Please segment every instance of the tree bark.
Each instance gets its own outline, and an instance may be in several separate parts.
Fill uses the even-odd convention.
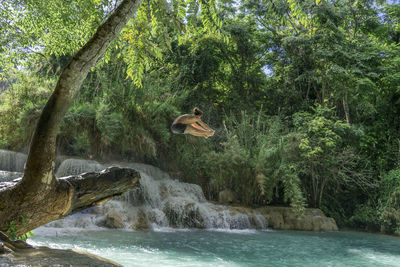
[[[86,183],[82,181],[76,184],[64,179],[57,180],[54,174],[55,164],[55,152],[56,136],[66,111],[71,104],[88,73],[116,38],[126,24],[135,14],[142,0],[124,0],[105,22],[99,27],[91,39],[76,53],[62,72],[56,85],[55,89],[43,110],[32,139],[24,173],[21,181],[13,186],[4,188],[0,192],[0,230],[7,230],[7,224],[12,221],[17,224],[18,235],[24,233],[52,220],[57,219],[79,209],[73,209],[74,202],[81,184]],[[111,197],[116,193],[106,189],[103,198]],[[20,223],[22,216],[26,218],[24,226]],[[95,182],[89,184],[98,189]],[[94,203],[99,200],[88,198]],[[110,188],[115,185],[109,184]],[[128,186],[123,189],[129,190]]]
[[[322,71],[321,78],[322,76],[322,84],[321,99],[321,103],[324,107],[325,103],[325,96],[327,92],[328,87],[327,84],[327,80],[325,71]]]
[[[101,204],[130,190],[134,189],[138,184],[140,174],[133,169],[127,168],[111,167],[98,173],[85,173],[81,175],[64,177],[57,180],[56,187],[46,194],[46,202],[34,203],[30,202],[22,203],[13,199],[13,197],[8,198],[3,198],[4,202],[0,203],[0,208],[6,210],[8,217],[0,217],[0,231],[7,232],[8,228],[8,224],[12,221],[16,226],[15,232],[17,236],[21,235],[44,224],[54,220],[59,219],[95,205]],[[18,178],[17,181],[0,183],[0,196],[10,195],[11,190],[18,182]],[[22,227],[21,220],[22,216],[28,218]]]
[[[350,115],[349,106],[347,100],[347,94],[345,98],[344,96],[342,100],[343,106],[343,107],[345,114],[347,123],[349,124],[351,123],[351,119]]]

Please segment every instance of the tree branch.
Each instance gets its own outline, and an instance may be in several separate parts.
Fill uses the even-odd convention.
[[[126,24],[134,15],[142,0],[124,0],[111,15],[97,30],[91,39],[75,54],[61,74],[54,91],[43,110],[33,137],[30,148],[24,174],[21,185],[27,193],[34,192],[30,197],[40,197],[41,194],[36,193],[41,190],[48,190],[56,185],[56,179],[54,175],[55,161],[55,148],[56,136],[64,116],[68,108],[71,104],[88,73],[98,60],[105,52],[110,45],[117,37]]]
[[[12,182],[6,182],[0,183],[0,213],[2,209],[8,209],[9,217],[0,217],[0,231],[7,232],[7,225],[12,221],[17,226],[15,231],[18,236],[42,225],[54,220],[59,219],[92,206],[100,204],[110,199],[123,194],[137,187],[139,183],[140,175],[136,170],[128,168],[111,167],[97,173],[93,172],[75,176],[70,176],[59,179],[55,190],[51,191],[46,195],[47,199],[46,203],[29,203],[23,205],[11,199],[7,199],[7,195],[19,179],[17,179]],[[22,226],[20,220],[22,216],[30,218]]]

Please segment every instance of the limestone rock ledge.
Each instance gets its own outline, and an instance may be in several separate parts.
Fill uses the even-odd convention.
[[[122,266],[117,263],[83,251],[77,250],[69,250],[53,249],[46,247],[35,247],[29,248],[19,249],[15,251],[9,251],[3,254],[0,254],[0,267],[19,266],[89,266],[108,266],[106,267]]]
[[[320,209],[316,209],[308,208],[305,211],[303,216],[299,218],[295,214],[290,207],[282,207],[268,206],[266,207],[258,208],[257,211],[259,211],[268,222],[268,227],[279,230],[294,230],[317,231],[337,231],[338,229],[337,225],[334,219],[326,216]]]

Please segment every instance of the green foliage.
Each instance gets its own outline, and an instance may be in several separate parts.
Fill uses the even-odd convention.
[[[34,232],[30,231],[20,236],[17,236],[16,232],[17,228],[16,223],[15,225],[14,221],[10,221],[10,223],[6,225],[8,229],[6,233],[7,233],[11,240],[16,240],[18,239],[23,241],[26,242],[26,241],[29,237],[34,236]],[[26,216],[21,216],[21,220],[20,223],[23,228],[26,221]]]
[[[44,1],[26,0],[21,2],[15,1],[0,4],[2,19],[0,26],[2,26],[0,60],[7,59],[29,66],[37,60],[43,60],[42,56],[48,60],[53,56],[59,57],[73,54],[88,41],[99,26],[111,13],[117,6],[118,2],[106,0],[78,0],[57,2],[48,0]],[[150,71],[163,57],[164,52],[171,49],[171,42],[180,39],[185,33],[189,35],[193,32],[211,32],[217,35],[222,35],[222,20],[217,16],[216,1],[210,0],[205,2],[177,0],[170,1],[160,0],[141,1],[136,15],[125,27],[115,43],[110,49],[100,64],[109,63],[112,53],[118,50],[117,57],[126,63],[125,73],[131,78],[136,86],[141,87],[144,74]],[[192,16],[199,18],[194,20],[187,18]]]
[[[400,234],[400,169],[394,169],[389,172],[383,176],[382,181],[382,191],[380,195],[379,202],[379,211],[380,219],[382,223],[382,229],[384,232]]]
[[[34,233],[31,231],[28,232],[18,237],[18,239],[22,240],[22,241],[26,242],[26,241],[29,237],[34,236]],[[26,218],[27,220],[26,216],[21,216],[21,224],[23,228],[25,226]]]
[[[28,232],[24,234],[19,237],[18,238],[18,239],[23,241],[26,242],[29,237],[35,236],[33,232],[31,231]]]
[[[97,137],[97,130],[95,126],[96,108],[93,104],[87,103],[80,104],[73,104],[65,116],[57,141],[60,147],[63,147],[64,153],[78,155],[87,157],[93,155],[94,151],[96,151],[96,147],[98,142]]]
[[[142,3],[135,18],[130,21],[106,55],[88,76],[78,96],[66,115],[57,139],[58,153],[101,159],[112,157],[126,160],[133,159],[159,165],[183,180],[200,184],[209,199],[217,200],[218,192],[227,187],[236,192],[241,203],[252,205],[277,204],[291,205],[300,215],[305,206],[319,207],[341,225],[399,234],[399,203],[400,122],[400,57],[399,36],[400,6],[382,1],[326,1],[304,0],[243,1],[239,3],[215,1],[151,0]],[[0,35],[0,147],[18,150],[27,146],[41,109],[55,84],[57,77],[72,55],[89,37],[114,8],[115,1],[102,0],[44,1],[0,2]],[[184,135],[172,135],[169,128],[176,117],[191,110],[195,105],[204,111],[203,120],[217,130],[215,136],[205,139]]]
[[[0,95],[0,146],[15,149],[19,149],[27,145],[33,132],[36,122],[40,114],[41,110],[50,94],[54,81],[51,79],[45,79],[31,74],[27,74],[19,72],[13,75],[14,81],[6,91]]]
[[[350,222],[353,227],[360,228],[365,230],[374,231],[378,231],[379,229],[379,214],[376,209],[377,208],[367,204],[367,205],[360,204],[355,207],[354,215],[350,217]]]
[[[309,195],[309,203],[315,207],[320,207],[322,202],[324,192],[330,187],[337,188],[342,185],[348,184],[357,186],[360,190],[366,190],[374,186],[370,179],[370,172],[368,166],[362,166],[365,168],[357,170],[357,166],[361,164],[362,160],[352,148],[345,145],[348,137],[354,134],[349,124],[336,118],[333,109],[317,105],[313,110],[313,113],[301,112],[294,114],[294,124],[299,135],[298,153],[299,151],[299,162],[302,168],[298,170]]]
[[[104,105],[100,105],[96,113],[96,127],[100,130],[101,134],[101,140],[104,144],[109,145],[113,143],[117,143],[121,139],[123,132],[124,134],[123,127],[123,115],[120,113],[110,111],[109,107]]]
[[[9,221],[11,222],[7,225],[7,229],[8,227],[7,233],[12,240],[16,240],[17,238],[16,234],[15,230],[16,232],[16,227],[14,221]]]
[[[362,228],[371,231],[380,231],[386,233],[400,235],[400,169],[394,169],[383,175],[381,181],[376,201],[371,200],[364,204],[358,204],[355,209],[354,213],[350,218],[349,222],[353,227]]]
[[[268,146],[263,148],[261,152],[264,156],[257,166],[259,167],[263,165],[263,170],[265,175],[266,195],[271,201],[275,198],[282,198],[279,194],[280,191],[278,186],[281,182],[283,186],[283,202],[289,202],[295,212],[299,215],[303,213],[306,203],[299,176],[298,154],[297,150],[298,140],[298,135],[291,133],[287,133],[281,121],[276,119],[271,126],[267,139],[269,142]]]
[[[225,32],[229,35],[229,44],[219,35],[213,32],[209,33],[199,32],[183,38],[178,46],[173,46],[173,52],[171,61],[179,66],[175,71],[179,83],[174,86],[176,91],[181,94],[184,93],[188,95],[186,99],[185,108],[190,108],[195,105],[213,106],[219,110],[224,109],[233,111],[251,108],[251,112],[257,112],[263,103],[259,98],[262,94],[262,86],[264,82],[264,76],[261,70],[264,63],[264,58],[259,56],[265,50],[259,43],[260,36],[257,33],[256,28],[257,26],[253,19],[240,18],[235,18],[228,22],[224,27]],[[254,101],[256,105],[250,107],[242,104]]]
[[[278,118],[274,118],[268,119],[262,115],[262,112],[256,115],[252,115],[242,112],[241,116],[237,119],[234,115],[227,116],[224,121],[226,140],[222,145],[220,152],[211,152],[204,164],[209,167],[210,184],[216,188],[217,192],[222,190],[228,188],[237,193],[242,203],[249,204],[263,204],[277,198],[281,198],[285,203],[289,203],[296,211],[299,215],[303,212],[305,204],[303,195],[301,189],[300,180],[295,170],[295,163],[290,162],[288,158],[290,154],[286,140],[279,138],[282,133],[282,126]],[[282,196],[277,192],[283,190]]]

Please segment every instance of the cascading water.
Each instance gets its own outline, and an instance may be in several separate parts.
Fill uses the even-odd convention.
[[[75,175],[80,174],[86,172],[96,172],[105,169],[105,167],[96,161],[91,160],[75,159],[66,159],[61,163],[56,172],[56,177],[62,177],[70,175]]]
[[[111,201],[82,213],[48,224],[54,227],[83,227],[87,228],[99,226],[105,226],[113,228],[142,229],[150,228],[155,230],[166,227],[179,228],[212,228],[235,229],[266,228],[267,225],[264,216],[250,209],[230,207],[214,204],[207,201],[200,186],[171,179],[168,174],[153,166],[139,163],[117,163],[113,166],[128,167],[138,170],[141,174],[140,187],[127,193],[119,199]],[[66,172],[63,161],[57,173],[63,176],[74,174],[80,172],[93,171],[94,166],[98,168],[104,168],[104,166],[94,161],[77,160],[71,161],[67,160],[69,165]]]
[[[120,163],[103,165],[93,160],[71,159],[63,160],[56,172],[56,176],[60,177],[101,170],[108,166],[114,165],[122,167],[128,167],[138,170],[141,174],[140,187],[127,193],[122,197],[116,200],[112,200],[102,205],[51,223],[47,226],[55,227],[92,228],[105,226],[113,228],[140,229],[158,229],[166,227],[179,228],[212,228],[233,229],[266,228],[267,224],[265,218],[254,210],[243,208],[218,205],[207,201],[200,186],[193,184],[185,183],[172,179],[168,174],[153,166],[139,163]],[[7,166],[7,170],[22,170],[17,168],[12,169],[10,160],[11,156],[0,158],[0,166]],[[21,177],[21,173],[0,172],[0,177],[4,173],[3,181]],[[18,159],[18,164],[27,158],[24,154],[18,153],[3,151],[4,155],[18,155],[13,157]],[[7,163],[1,162],[4,158]]]
[[[124,201],[139,210],[141,214],[145,214],[148,224],[154,228],[166,226],[180,228],[213,228],[236,229],[261,228],[266,228],[266,222],[263,216],[251,210],[240,208],[230,207],[214,204],[207,201],[200,186],[194,184],[184,183],[171,179],[167,174],[152,166],[143,164],[132,164],[129,166],[141,172],[140,190],[132,191],[125,195]]]
[[[23,172],[25,163],[27,159],[27,155],[21,153],[10,151],[4,150],[0,150],[0,170],[4,171],[15,172]]]
[[[22,177],[23,173],[16,172],[4,171],[0,170],[0,182],[9,182],[14,180],[15,179]]]

